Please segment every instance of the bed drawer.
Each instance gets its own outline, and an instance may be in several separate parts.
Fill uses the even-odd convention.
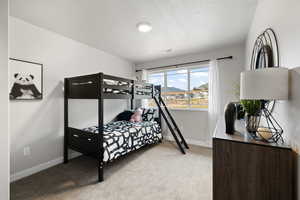
[[[87,133],[83,131],[82,132],[78,131],[70,131],[68,135],[68,141],[70,148],[72,148],[77,151],[82,152],[80,153],[91,154],[96,153],[100,151],[100,142],[97,142],[97,136],[90,133]]]

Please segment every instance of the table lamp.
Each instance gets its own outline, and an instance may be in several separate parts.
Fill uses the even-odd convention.
[[[282,134],[283,130],[279,123],[277,122],[272,114],[267,107],[268,102],[275,100],[288,100],[288,69],[280,67],[274,67],[270,68],[266,68],[248,71],[243,72],[241,73],[240,92],[240,100],[261,100],[261,109],[260,113],[259,124],[260,130],[269,132],[270,136],[269,138],[262,137],[260,138],[264,139],[269,142],[276,142],[276,143],[280,140],[283,142]],[[262,136],[259,130],[257,130],[258,135]],[[265,119],[262,123],[261,118]]]

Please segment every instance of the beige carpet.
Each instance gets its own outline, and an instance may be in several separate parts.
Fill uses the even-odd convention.
[[[211,150],[204,148],[192,146],[186,155],[182,155],[172,143],[165,143],[141,150],[115,162],[106,167],[104,175],[105,180],[101,183],[97,183],[97,170],[95,160],[84,156],[71,160],[68,164],[62,164],[36,174],[11,184],[11,199],[14,200],[212,200],[212,165]]]

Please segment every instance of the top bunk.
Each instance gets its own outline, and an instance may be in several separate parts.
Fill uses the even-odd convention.
[[[65,78],[65,98],[72,99],[134,99],[149,99],[153,98],[154,94],[154,88],[153,84],[146,83],[133,80],[109,75],[101,73]]]

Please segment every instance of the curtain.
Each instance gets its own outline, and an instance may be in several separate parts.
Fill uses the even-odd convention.
[[[136,76],[137,80],[143,82],[147,82],[148,80],[148,71],[144,69],[136,73]],[[142,99],[141,102],[141,107],[146,108],[148,107],[148,100],[146,99]]]
[[[136,72],[136,77],[137,81],[147,82],[148,78],[148,71],[144,69],[143,70]]]
[[[209,96],[208,100],[209,100],[208,112],[209,128],[209,132],[210,136],[212,136],[214,132],[219,115],[220,117],[221,111],[221,102],[220,81],[219,72],[218,61],[216,60],[212,60],[209,64]]]

